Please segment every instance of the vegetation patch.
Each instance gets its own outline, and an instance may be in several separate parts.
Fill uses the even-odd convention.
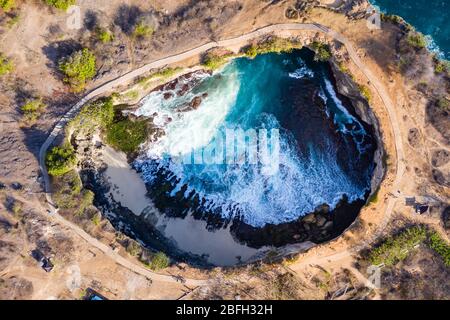
[[[363,85],[358,85],[360,91],[362,96],[370,103],[372,96],[370,90],[367,86]]]
[[[410,31],[408,34],[407,39],[407,43],[412,47],[416,49],[422,49],[426,47],[427,45],[427,41],[425,37],[422,33],[415,31]]]
[[[79,92],[83,90],[86,86],[86,82],[94,77],[96,73],[96,57],[89,49],[85,48],[81,50],[74,53],[70,56],[62,59],[59,63],[59,68],[61,72],[65,75],[64,82],[68,83],[72,88],[75,92]]]
[[[102,28],[97,28],[96,31],[96,36],[99,41],[105,44],[108,43],[112,42],[114,40],[114,36],[113,33],[106,29]]]
[[[211,51],[206,53],[203,57],[202,61],[202,65],[211,70],[216,70],[218,69],[227,63],[229,59],[234,55],[230,53],[222,54],[218,54]]]
[[[154,31],[154,28],[148,24],[143,20],[141,20],[135,26],[132,34],[133,38],[147,38],[153,35]]]
[[[1,53],[0,54],[0,76],[2,76],[11,72],[12,70],[13,72],[14,67],[13,63],[6,57]]]
[[[448,267],[450,267],[450,245],[443,240],[437,232],[434,231],[430,233],[429,238],[429,247],[442,257],[444,264]]]
[[[145,120],[137,120],[133,121],[129,119],[125,119],[109,125],[106,130],[106,142],[115,148],[120,150],[128,154],[136,152],[139,146],[146,140],[147,134],[147,124]]]
[[[21,105],[21,110],[23,114],[25,120],[27,124],[31,124],[34,123],[45,109],[46,108],[46,104],[39,98],[40,99],[36,99],[28,100],[22,107]]]
[[[173,67],[169,67],[162,69],[155,72],[146,77],[143,77],[138,80],[139,85],[145,85],[150,81],[155,79],[160,78],[163,80],[170,78],[182,70],[182,68],[180,67],[171,68]]]
[[[50,6],[57,8],[57,9],[66,10],[72,5],[74,5],[76,1],[74,0],[44,0],[44,2]]]
[[[442,97],[438,99],[436,105],[437,103],[438,108],[443,111],[447,111],[446,112],[450,111],[450,102],[447,98],[443,97]]]
[[[66,144],[63,146],[58,146],[54,147],[47,153],[46,158],[46,164],[49,174],[53,176],[59,176],[63,175],[72,170],[76,163],[76,156],[73,148],[70,144]]]
[[[311,48],[315,51],[315,55],[314,60],[319,61],[327,61],[332,58],[332,54],[329,45],[327,44],[316,41],[315,41],[311,44]]]
[[[435,66],[434,64],[434,69],[436,74],[441,74],[443,73],[450,74],[450,61],[445,60],[441,60],[436,58],[434,60]]]
[[[243,52],[247,57],[252,58],[256,57],[259,54],[273,53],[292,52],[292,50],[301,48],[301,45],[297,42],[288,39],[276,37],[272,37],[256,44],[252,44],[244,48]]]
[[[156,271],[167,268],[169,266],[170,262],[170,258],[163,252],[159,252],[157,253],[152,255],[150,261],[144,264],[152,270]]]
[[[450,267],[450,245],[445,242],[439,235],[437,232],[429,230],[423,226],[414,226],[406,229],[394,236],[389,237],[377,247],[371,250],[368,256],[369,262],[373,265],[379,265],[383,264],[387,266],[393,266],[408,257],[409,253],[419,245],[424,244],[441,256],[446,266]]]
[[[104,129],[114,121],[115,112],[112,98],[108,98],[103,98],[89,104],[83,107],[74,119],[71,120],[67,126],[67,130],[74,130],[86,132],[91,132],[98,128]]]
[[[15,0],[0,0],[0,7],[4,12],[8,12],[15,7]]]
[[[93,205],[94,197],[94,193],[87,189],[83,188],[82,182],[76,170],[70,170],[70,171],[61,176],[53,177],[53,186],[54,190],[53,194],[53,198],[59,209],[66,210],[71,210],[75,216],[81,216],[85,213],[86,209]],[[94,214],[92,221],[95,225],[99,221],[99,217],[95,218]],[[97,221],[93,220],[97,219]]]

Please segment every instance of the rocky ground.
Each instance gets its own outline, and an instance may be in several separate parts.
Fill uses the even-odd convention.
[[[378,94],[339,44],[333,46],[334,53],[357,82],[370,88],[372,109],[379,122],[386,154],[384,160],[388,168],[376,200],[362,211],[356,223],[338,239],[314,248],[292,260],[273,266],[261,265],[232,270],[215,270],[208,276],[215,280],[209,285],[197,289],[185,298],[343,298],[407,298],[449,298],[449,290],[443,284],[447,270],[438,256],[424,248],[383,274],[386,286],[379,290],[366,287],[367,271],[353,265],[359,253],[352,248],[373,238],[382,237],[394,232],[392,217],[410,223],[421,223],[436,229],[448,242],[449,228],[449,134],[448,109],[442,108],[441,99],[449,99],[448,75],[435,75],[432,60],[424,49],[410,50],[405,47],[404,27],[386,22],[382,23],[382,30],[369,30],[363,17],[367,4],[364,0],[348,1],[332,10],[317,8],[306,13],[302,4],[299,14],[295,14],[299,1],[264,1],[260,0],[232,1],[149,1],[131,0],[125,4],[117,0],[101,1],[77,0],[82,16],[81,29],[72,29],[65,12],[50,9],[38,1],[17,1],[18,7],[11,13],[0,12],[0,51],[14,62],[14,71],[0,78],[0,200],[0,299],[78,299],[86,287],[92,287],[112,299],[177,299],[193,289],[179,283],[152,283],[147,279],[115,263],[109,256],[94,248],[75,232],[48,215],[39,174],[37,156],[39,148],[54,123],[81,96],[72,93],[62,81],[56,66],[58,59],[82,47],[90,47],[98,58],[98,74],[88,86],[88,90],[146,63],[177,52],[181,52],[209,41],[239,35],[271,23],[302,22],[317,22],[343,34],[353,45],[364,64],[380,81],[395,104],[400,136],[392,128],[390,118]],[[42,97],[48,107],[34,125],[24,122],[19,107],[30,97]],[[141,16],[152,22],[155,29],[154,37],[147,41],[138,41],[130,37],[130,25]],[[54,271],[46,273],[29,254],[36,247],[51,257],[55,263]],[[115,35],[114,42],[101,45],[93,39],[95,24],[109,27]],[[413,215],[413,208],[405,205],[405,197],[415,196],[418,202],[430,204],[430,209],[424,216]],[[405,173],[395,185],[398,151],[395,141],[400,138],[403,145]],[[414,60],[405,68],[398,65],[406,57]],[[205,276],[193,270],[184,276],[201,277]],[[195,65],[199,59],[193,58],[185,65]],[[393,197],[397,199],[391,209],[388,203]]]

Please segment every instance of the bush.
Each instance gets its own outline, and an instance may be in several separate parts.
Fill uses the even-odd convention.
[[[450,73],[450,61],[444,60],[436,60],[435,63],[435,73],[437,74],[446,73]]]
[[[0,76],[2,76],[6,74],[11,72],[14,68],[13,63],[1,53],[0,54]]]
[[[203,57],[202,61],[202,65],[211,70],[215,70],[221,67],[228,62],[228,59],[233,55],[229,54],[225,54],[221,55],[211,52],[209,52]]]
[[[151,260],[147,265],[149,268],[155,271],[167,268],[168,267],[170,263],[170,259],[169,258],[166,254],[162,252],[158,252],[153,256]]]
[[[75,4],[76,1],[74,0],[44,0],[45,3],[58,9],[65,10],[67,10],[70,6]]]
[[[427,41],[424,35],[420,33],[415,31],[412,31],[408,33],[407,39],[407,43],[412,47],[418,49],[422,49],[426,47],[427,45]]]
[[[439,99],[438,98],[437,105],[441,110],[445,111],[449,111],[450,109],[450,104],[449,100],[444,97]]]
[[[15,5],[15,1],[13,0],[0,0],[0,9],[1,7],[4,12],[9,12]]]
[[[427,237],[427,230],[423,227],[412,227],[405,230],[396,236],[388,238],[387,240],[378,247],[372,250],[369,255],[369,260],[372,265],[379,265],[384,263],[387,266],[392,266],[406,258],[411,250],[418,244],[423,243]]]
[[[106,142],[115,148],[124,152],[128,154],[137,151],[138,147],[146,140],[147,134],[147,125],[145,120],[139,120],[133,121],[126,119],[112,124],[106,128]]]
[[[272,37],[268,39],[257,44],[252,44],[243,49],[244,54],[250,58],[255,58],[258,54],[275,53],[290,52],[295,49],[300,48],[300,45],[296,42],[292,41],[288,39],[276,37]]]
[[[53,147],[51,151],[47,153],[46,158],[46,164],[49,174],[56,176],[60,176],[65,174],[71,170],[75,166],[76,162],[76,158],[75,153],[71,145],[60,146]]]
[[[86,82],[94,77],[96,73],[96,57],[89,49],[85,48],[81,50],[74,53],[70,56],[61,60],[59,64],[59,68],[63,74],[67,77],[63,80],[71,85],[74,91],[78,92],[83,90],[86,84]]]
[[[132,34],[134,38],[142,38],[149,37],[154,34],[154,29],[143,21],[139,21],[134,28],[133,33],[134,34]]]
[[[142,249],[140,244],[137,242],[131,239],[130,239],[126,247],[126,251],[132,256],[136,257],[140,255],[142,253]]]
[[[114,39],[114,35],[108,30],[102,28],[98,28],[96,33],[97,35],[97,39],[103,43],[108,43],[113,41]]]
[[[443,258],[444,264],[448,267],[450,267],[450,245],[445,242],[439,235],[437,232],[432,232],[429,237],[429,245],[432,250],[433,250]]]
[[[39,98],[39,99],[28,100],[21,108],[21,110],[23,114],[26,121],[26,122],[31,123],[35,122],[40,115],[45,109],[46,108],[46,104],[41,101],[43,100]]]
[[[153,73],[148,76],[140,78],[138,82],[139,84],[144,85],[151,80],[155,79],[156,78],[162,78],[163,80],[169,78],[173,76],[178,72],[182,70],[182,68],[181,67],[171,68],[173,67],[168,67],[157,71]]]
[[[80,201],[78,205],[77,211],[74,213],[77,215],[82,215],[88,207],[89,207],[94,204],[93,203],[95,195],[92,191],[87,189],[83,189],[81,193],[81,197]],[[96,222],[94,221],[93,221],[94,223]]]
[[[67,127],[67,130],[77,130],[81,131],[90,132],[95,129],[99,128],[103,130],[109,125],[113,122],[115,114],[113,100],[111,97],[100,99],[83,107],[76,117],[70,121]]]
[[[79,203],[78,199],[81,193],[83,187],[82,182],[78,174],[75,170],[70,170],[70,171],[58,177],[54,177],[53,181],[54,189],[53,197],[58,207],[62,209],[69,209],[77,207]]]
[[[327,44],[316,41],[314,41],[311,45],[312,49],[315,51],[315,55],[314,60],[319,61],[328,61],[332,56],[330,48]]]
[[[363,85],[360,85],[358,86],[362,96],[370,103],[370,102],[372,98],[370,90],[367,86]]]

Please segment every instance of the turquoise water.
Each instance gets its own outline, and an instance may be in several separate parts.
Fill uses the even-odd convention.
[[[148,147],[135,164],[147,184],[156,207],[171,216],[182,216],[190,212],[197,217],[217,216],[227,221],[238,219],[254,227],[293,221],[326,203],[334,208],[345,196],[350,202],[364,198],[369,188],[372,170],[373,146],[366,128],[347,108],[336,93],[327,65],[313,61],[312,51],[305,49],[289,54],[271,54],[261,55],[252,60],[244,58],[235,59],[222,70],[212,75],[200,73],[161,90],[151,93],[135,114],[154,116],[154,123],[163,127],[166,133],[159,140]],[[227,133],[247,132],[249,136],[239,136],[233,139],[232,148],[227,143]],[[196,97],[203,97],[198,109],[189,108],[189,102]],[[251,141],[256,136],[258,141],[252,150]],[[190,89],[180,95],[180,87]],[[225,157],[231,149],[233,157]],[[256,157],[252,158],[252,151],[256,151]]]
[[[431,50],[439,50],[441,56],[450,59],[450,25],[449,21],[450,17],[450,1],[446,0],[370,0],[371,3],[379,7],[381,11],[390,14],[399,15],[412,25],[419,31],[431,37],[432,41],[431,46]]]

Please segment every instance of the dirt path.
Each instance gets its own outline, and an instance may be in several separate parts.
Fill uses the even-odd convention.
[[[39,155],[39,162],[45,185],[46,199],[50,206],[50,211],[59,222],[69,227],[91,244],[104,252],[119,264],[147,277],[163,281],[176,281],[173,277],[156,274],[127,260],[113,251],[107,246],[90,236],[80,228],[59,215],[51,198],[50,182],[45,163],[45,156],[48,149],[55,139],[62,131],[69,120],[73,118],[82,107],[89,101],[94,98],[110,91],[115,87],[128,82],[154,69],[175,63],[200,54],[214,47],[229,47],[247,43],[249,41],[273,32],[288,31],[293,34],[299,31],[314,31],[324,33],[328,36],[340,42],[345,46],[352,61],[362,71],[382,100],[388,113],[395,141],[396,155],[396,177],[391,190],[397,190],[405,170],[405,162],[401,132],[399,128],[394,105],[383,85],[362,62],[350,42],[340,34],[319,24],[301,24],[291,23],[289,24],[277,24],[268,26],[234,38],[208,43],[184,52],[155,61],[104,84],[89,93],[68,111],[56,125],[49,136],[41,147]],[[318,264],[322,261],[335,261],[345,258],[358,251],[378,237],[384,230],[390,218],[397,199],[392,196],[388,201],[387,207],[382,221],[374,235],[356,247],[326,256],[321,257],[317,256],[292,266],[295,271],[305,264]],[[204,285],[206,281],[192,280],[185,279],[192,285]]]

